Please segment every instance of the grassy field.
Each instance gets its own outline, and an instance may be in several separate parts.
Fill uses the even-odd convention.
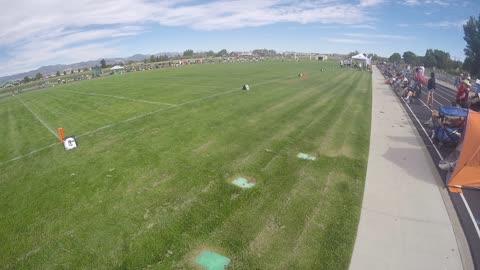
[[[230,269],[348,269],[360,212],[368,153],[371,104],[371,77],[369,73],[337,68],[334,63],[324,62],[273,62],[213,64],[132,73],[85,81],[0,99],[0,269],[196,269],[194,258],[202,250],[215,251],[231,259]],[[67,135],[76,135],[79,148],[66,152],[52,133],[62,126]],[[256,178],[256,186],[250,189],[240,189],[229,182],[238,176]],[[316,161],[305,161],[296,157],[300,151],[317,157]],[[240,91],[244,83],[251,85],[251,91]],[[307,79],[298,78],[300,72],[307,72]]]

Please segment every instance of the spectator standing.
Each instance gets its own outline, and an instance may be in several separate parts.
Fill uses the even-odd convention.
[[[456,104],[463,108],[467,108],[468,96],[470,88],[469,90],[469,88],[471,85],[469,81],[465,79],[461,85],[457,90],[456,97]]]
[[[433,106],[433,94],[436,89],[436,81],[434,72],[432,72],[431,75],[430,79],[428,80],[427,87],[428,91],[427,96],[427,107],[428,105],[431,109]]]

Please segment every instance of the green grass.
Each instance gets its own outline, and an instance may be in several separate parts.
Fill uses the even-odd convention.
[[[194,257],[205,248],[231,258],[231,269],[348,269],[360,212],[368,153],[371,105],[371,77],[369,73],[337,68],[333,62],[270,62],[255,63],[213,64],[131,73],[69,84],[0,100],[0,252],[0,269],[195,269]],[[78,135],[79,148],[67,153],[59,143],[14,161],[9,160],[59,141],[22,105],[21,100],[51,129],[64,128],[66,135]],[[229,183],[236,176],[255,177],[255,188],[244,190]],[[295,157],[300,152],[316,155],[317,161],[304,161]],[[239,90],[245,82],[252,86],[249,92]],[[169,103],[179,106],[147,103],[138,100]],[[307,72],[306,80],[296,76],[301,72]],[[112,98],[98,95],[109,95],[128,99]]]

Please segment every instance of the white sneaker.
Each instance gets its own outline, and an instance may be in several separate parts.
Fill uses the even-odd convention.
[[[450,162],[443,160],[441,160],[438,165],[441,170],[450,171],[448,170],[453,170],[455,166],[455,162]]]

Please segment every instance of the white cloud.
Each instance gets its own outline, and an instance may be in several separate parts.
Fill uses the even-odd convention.
[[[334,38],[330,38],[326,40],[333,43],[356,44],[372,44],[373,42],[367,40],[359,39],[352,39]]]
[[[421,25],[432,28],[459,28],[466,24],[467,20],[461,20],[459,21],[446,21],[432,22],[421,24]]]
[[[145,32],[145,26],[154,23],[165,26],[183,26],[202,31],[220,30],[262,26],[277,23],[296,23],[305,24],[310,23],[348,25],[364,25],[363,28],[370,28],[365,23],[371,21],[367,13],[368,7],[382,3],[384,0],[360,0],[360,8],[346,0],[335,1],[331,0],[213,0],[209,2],[201,2],[190,0],[150,1],[140,0],[82,0],[74,1],[52,0],[24,0],[20,1],[4,1],[0,18],[0,51],[7,55],[7,63],[1,63],[4,67],[0,69],[0,76],[58,61],[74,61],[96,59],[96,57],[104,57],[118,50],[118,43],[110,42],[107,47],[106,40],[112,41],[131,36],[140,35]],[[83,54],[82,50],[93,49],[92,45],[96,50]]]
[[[342,35],[344,35],[350,37],[368,38],[375,39],[412,39],[412,37],[410,36],[395,35],[383,34],[374,34],[356,33],[346,33]]]
[[[410,24],[404,23],[400,23],[396,25],[399,27],[410,27]]]
[[[352,25],[348,26],[349,28],[364,29],[369,29],[373,30],[377,29],[376,27],[372,25],[365,24],[363,25]]]
[[[404,1],[399,1],[398,3],[409,6],[414,6],[419,5],[422,3],[418,0],[402,0]]]
[[[363,6],[374,6],[380,4],[381,4],[385,1],[383,0],[360,0],[360,5]]]
[[[450,1],[438,0],[400,0],[402,1],[398,1],[397,3],[408,6],[428,5],[439,5],[445,7],[449,6],[455,1],[449,0]]]

